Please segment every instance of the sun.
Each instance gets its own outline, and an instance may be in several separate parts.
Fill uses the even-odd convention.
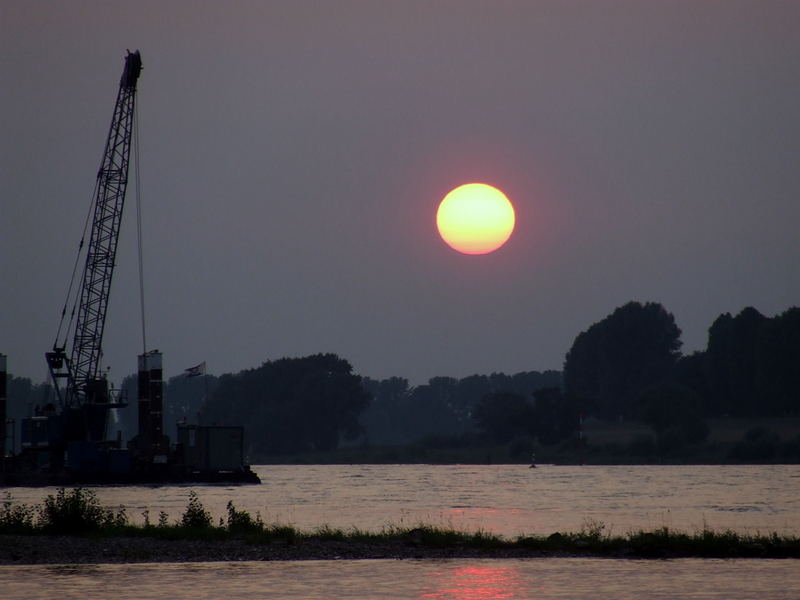
[[[455,250],[463,254],[478,255],[490,253],[503,246],[512,234],[515,224],[515,213],[513,205],[502,191],[490,185],[482,183],[467,183],[452,190],[445,196],[439,205],[436,217],[437,228],[442,239]]]

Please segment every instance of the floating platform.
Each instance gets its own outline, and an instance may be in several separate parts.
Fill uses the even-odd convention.
[[[0,487],[85,485],[169,485],[190,483],[229,484],[260,484],[260,479],[244,460],[244,429],[240,426],[210,426],[179,424],[177,428],[177,444],[171,445],[168,437],[160,436],[156,443],[147,437],[137,436],[123,448],[119,441],[52,443],[52,432],[60,421],[56,418],[24,419],[22,452],[0,459]]]
[[[7,457],[0,465],[0,487],[36,487],[90,485],[170,485],[193,484],[226,484],[231,485],[260,484],[261,480],[255,472],[248,466],[236,471],[200,471],[182,468],[169,468],[121,472],[107,471],[71,471],[67,469],[52,471],[41,471],[19,468],[15,464],[15,457]]]

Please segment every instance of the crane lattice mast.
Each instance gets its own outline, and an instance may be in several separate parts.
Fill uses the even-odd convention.
[[[139,51],[127,54],[105,149],[97,177],[92,225],[82,280],[76,325],[70,357],[66,360],[65,348],[54,347],[53,352],[47,353],[47,361],[54,379],[67,378],[66,394],[62,401],[66,406],[79,406],[87,403],[108,401],[97,396],[102,393],[97,385],[102,349],[102,342],[123,209],[128,180],[129,161],[134,122],[136,87],[142,66]],[[63,368],[66,361],[66,372],[57,372]]]

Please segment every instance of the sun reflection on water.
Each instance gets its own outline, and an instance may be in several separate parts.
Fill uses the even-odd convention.
[[[506,567],[465,566],[437,571],[431,574],[432,582],[423,591],[419,598],[429,600],[488,600],[521,598],[528,589],[516,568]]]

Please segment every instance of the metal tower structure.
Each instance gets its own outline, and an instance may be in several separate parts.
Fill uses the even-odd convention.
[[[128,180],[128,170],[134,122],[136,87],[142,66],[140,54],[136,51],[127,54],[108,136],[96,183],[91,230],[80,290],[80,298],[71,353],[68,359],[64,345],[58,347],[58,339],[52,351],[45,354],[60,401],[65,408],[75,408],[90,404],[108,403],[107,382],[98,374],[102,352],[102,342],[122,215]],[[66,379],[66,388],[62,397],[58,383],[60,379]]]

